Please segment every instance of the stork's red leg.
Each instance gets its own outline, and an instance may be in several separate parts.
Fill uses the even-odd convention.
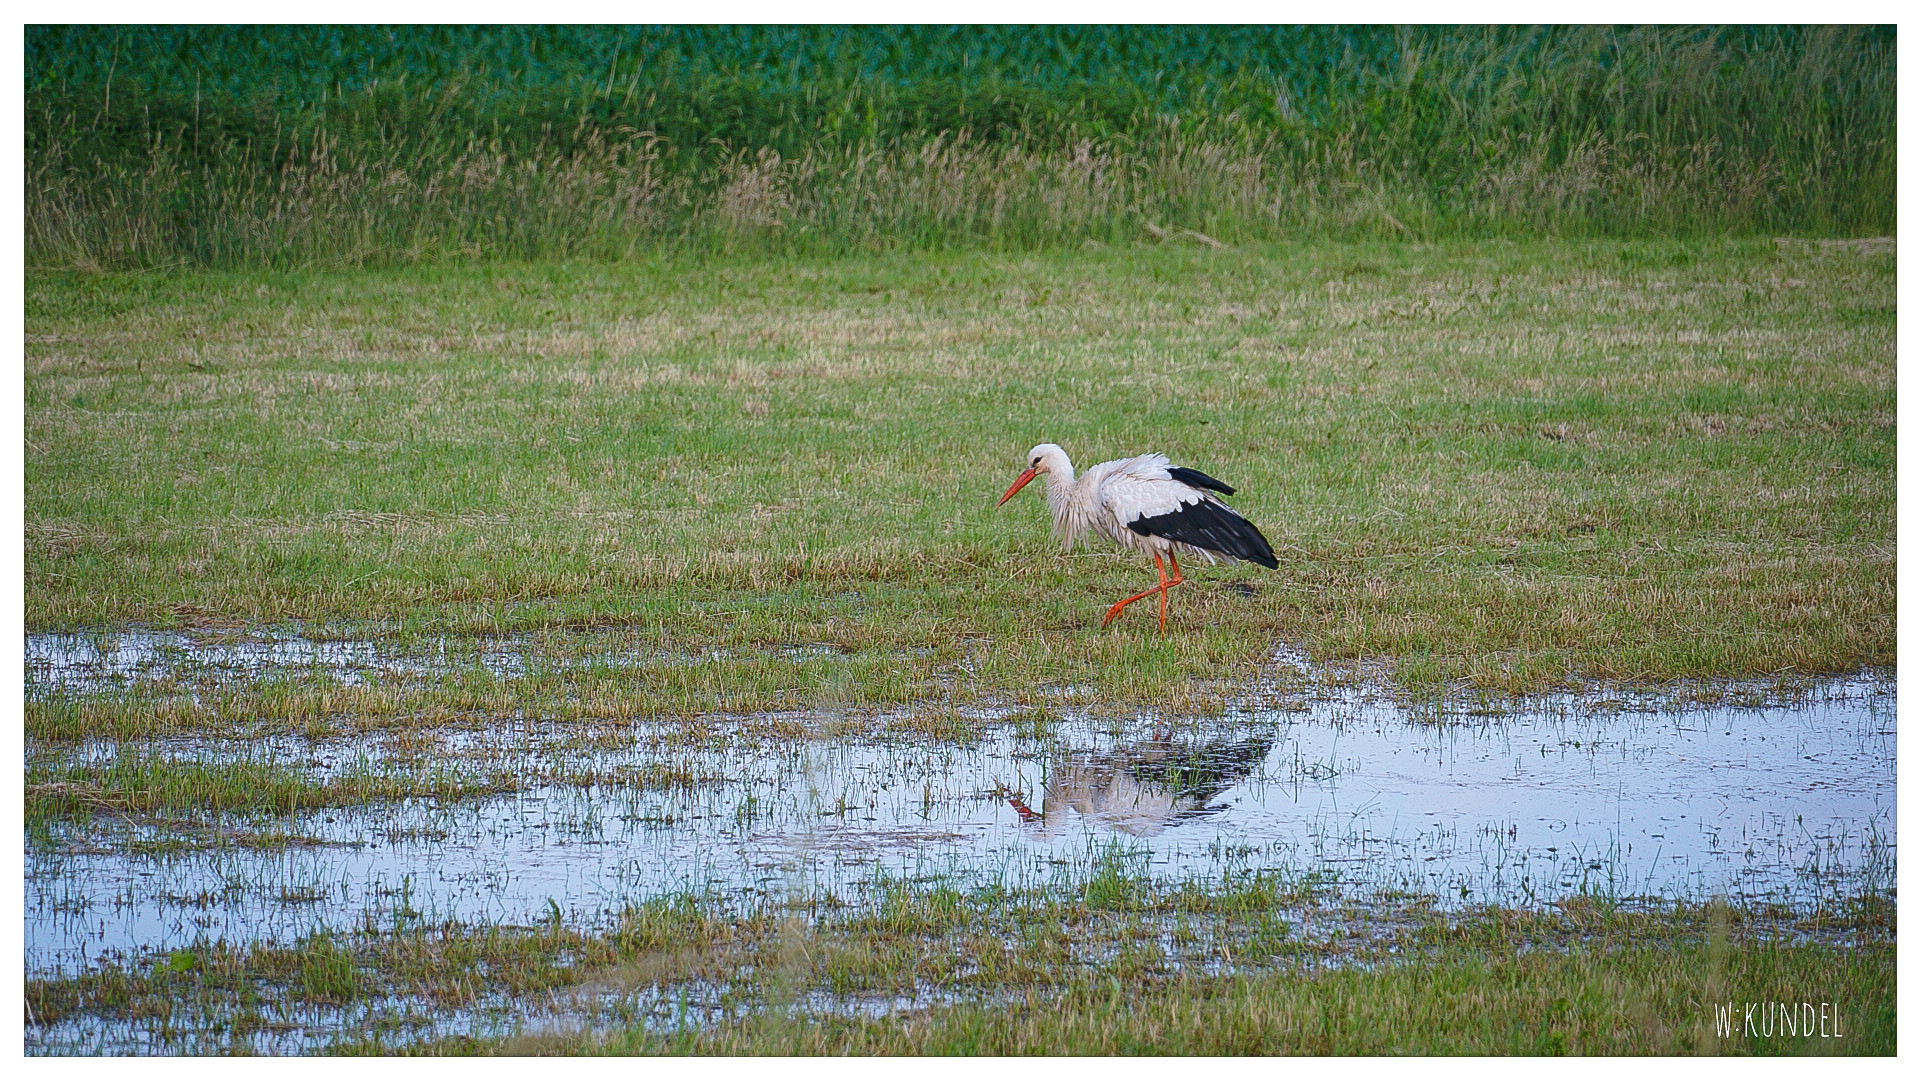
[[[1169,552],[1167,558],[1171,562],[1173,570],[1173,577],[1169,580],[1164,580],[1160,590],[1160,628],[1163,635],[1165,630],[1168,598],[1167,593],[1174,586],[1180,584],[1185,580],[1177,560],[1177,553]]]
[[[1161,594],[1164,602],[1164,591],[1168,586],[1168,581],[1165,564],[1160,555],[1156,553],[1155,558],[1160,580],[1157,586],[1131,596],[1113,605],[1109,610],[1103,623],[1103,627],[1115,619],[1130,604],[1149,595]]]

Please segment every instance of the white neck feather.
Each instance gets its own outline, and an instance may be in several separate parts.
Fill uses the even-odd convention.
[[[1071,548],[1091,530],[1093,522],[1090,494],[1076,480],[1071,462],[1062,454],[1059,461],[1053,463],[1048,473],[1046,494],[1054,525],[1054,530],[1063,547]]]

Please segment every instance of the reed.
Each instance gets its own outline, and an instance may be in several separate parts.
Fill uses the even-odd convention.
[[[1894,228],[1894,32],[1884,28],[968,28],[372,28],[36,27],[27,34],[27,263],[66,268],[351,266],[483,259],[624,258],[665,249],[829,253],[899,248],[1030,249],[1172,237],[1236,243],[1285,239],[1560,235],[1872,234]]]

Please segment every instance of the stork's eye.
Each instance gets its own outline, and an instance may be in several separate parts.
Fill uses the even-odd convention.
[[[1030,462],[1030,466],[1036,467],[1040,463],[1040,459],[1036,457]]]

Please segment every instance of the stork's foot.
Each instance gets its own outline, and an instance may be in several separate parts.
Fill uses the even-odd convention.
[[[1160,627],[1163,634],[1165,629],[1166,603],[1166,590],[1183,579],[1178,577],[1179,572],[1177,561],[1175,563],[1175,580],[1169,581],[1166,571],[1166,566],[1160,555],[1156,554],[1155,561],[1159,571],[1159,582],[1156,586],[1122,600],[1110,607],[1103,622],[1103,628],[1120,615],[1129,604],[1149,596],[1159,594],[1161,602]]]
[[[1002,782],[997,782],[994,793],[1007,801],[1019,816],[1023,824],[1044,820],[1044,813],[1032,810],[1024,800],[1020,792],[1010,789]]]

